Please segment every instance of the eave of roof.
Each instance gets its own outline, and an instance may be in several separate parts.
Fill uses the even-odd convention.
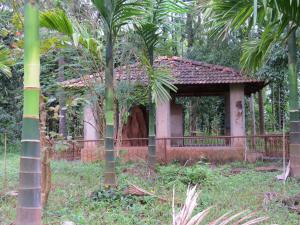
[[[265,81],[247,77],[246,75],[232,68],[185,59],[178,57],[159,57],[154,63],[154,67],[159,68],[165,68],[170,70],[171,75],[175,78],[174,85],[200,85],[223,84],[245,84],[249,92],[255,92],[265,86]],[[119,67],[114,70],[116,80],[125,80],[147,84],[148,83],[148,79],[144,69],[141,64],[139,62]],[[81,78],[69,80],[62,83],[63,86],[69,88],[81,88],[96,83],[103,83],[103,73],[97,73],[99,74],[87,75]],[[255,88],[251,91],[251,87]]]

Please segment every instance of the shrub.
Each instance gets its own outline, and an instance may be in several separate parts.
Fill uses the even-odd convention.
[[[189,167],[183,167],[177,164],[173,164],[169,166],[163,166],[158,168],[159,173],[161,177],[164,182],[169,183],[178,180],[183,183],[186,184],[204,184],[210,181],[213,176],[213,171],[212,173],[211,169],[206,166],[202,165],[196,165]]]

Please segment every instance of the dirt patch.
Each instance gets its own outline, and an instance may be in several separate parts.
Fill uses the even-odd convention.
[[[256,166],[255,171],[260,172],[276,172],[282,170],[278,167],[273,165],[271,166],[267,166],[257,167]]]
[[[245,172],[247,172],[247,169],[245,168],[234,168],[230,170],[230,174],[232,175],[239,174]]]

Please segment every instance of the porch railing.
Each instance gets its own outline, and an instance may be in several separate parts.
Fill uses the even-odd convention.
[[[226,147],[223,149],[230,151],[231,147],[239,146],[245,149],[249,153],[258,153],[265,157],[282,157],[284,150],[288,159],[289,155],[288,135],[283,136],[278,134],[272,134],[270,135],[242,136],[202,136],[180,137],[161,138],[157,138],[155,142],[159,143],[161,148],[181,148],[187,150],[191,149],[195,150],[200,149],[216,149]],[[56,155],[61,155],[55,158],[65,158],[68,160],[75,160],[80,159],[80,153],[82,149],[92,147],[101,147],[103,150],[104,144],[103,138],[98,140],[73,140],[68,142],[69,148],[64,152]],[[138,151],[139,147],[143,147],[141,151],[144,151],[146,146],[148,145],[148,138],[128,138],[130,139],[115,140],[115,147],[124,149],[134,147]]]

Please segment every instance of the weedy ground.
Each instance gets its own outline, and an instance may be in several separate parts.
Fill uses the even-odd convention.
[[[139,225],[144,224],[154,225],[163,224],[171,224],[172,216],[172,201],[173,187],[175,187],[175,201],[178,207],[184,202],[187,186],[191,184],[197,184],[200,192],[197,212],[210,206],[214,206],[209,215],[209,219],[215,218],[229,211],[239,211],[246,209],[257,211],[258,215],[268,216],[271,218],[264,224],[295,225],[299,223],[299,216],[291,212],[280,202],[282,198],[300,193],[300,186],[298,180],[290,179],[284,184],[274,178],[280,172],[256,172],[254,164],[235,163],[210,167],[212,166],[202,163],[187,167],[176,164],[165,166],[157,166],[155,174],[149,175],[144,163],[118,163],[117,169],[118,177],[118,188],[114,190],[107,190],[102,187],[103,164],[101,162],[90,164],[84,164],[80,162],[52,161],[52,188],[48,204],[43,214],[44,224],[59,224],[63,221],[72,221],[77,224]],[[3,155],[0,154],[0,224],[10,224],[14,221],[16,210],[16,199],[12,197],[4,197],[4,193],[17,189],[18,183],[19,155],[15,153],[9,153],[7,157],[7,171],[8,181],[6,187],[3,186],[4,174],[4,166]],[[137,197],[123,194],[128,184],[133,184],[157,195],[151,196]],[[266,193],[276,193],[277,196],[275,200],[265,198]],[[244,168],[243,172],[238,174],[231,173],[232,168]]]

